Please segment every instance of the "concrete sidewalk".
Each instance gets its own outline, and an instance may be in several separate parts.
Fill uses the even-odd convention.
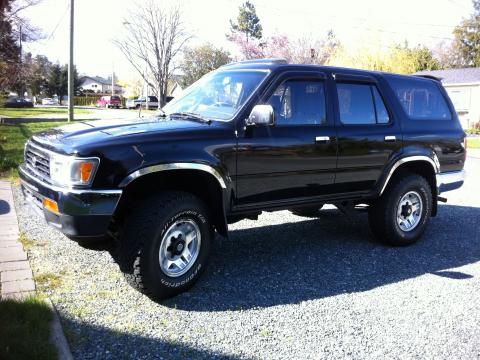
[[[35,285],[32,277],[32,273],[27,256],[19,239],[19,231],[15,209],[13,200],[13,196],[10,182],[4,181],[0,181],[0,278],[1,298],[15,298],[20,299],[32,294],[35,289]]]
[[[480,159],[480,149],[475,149],[467,148],[467,156],[470,157],[478,159]]]

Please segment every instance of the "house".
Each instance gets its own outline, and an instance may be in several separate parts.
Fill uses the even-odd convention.
[[[440,79],[443,85],[450,97],[454,105],[462,124],[463,128],[470,128],[475,124],[480,122],[480,68],[460,68],[456,69],[425,71],[417,72],[416,75],[430,75]]]
[[[85,92],[93,92],[99,94],[111,94],[112,90],[112,85],[111,80],[102,78],[98,76],[82,76],[79,80],[80,84],[80,88]],[[120,85],[114,83],[114,90],[115,94],[123,94],[124,90]]]

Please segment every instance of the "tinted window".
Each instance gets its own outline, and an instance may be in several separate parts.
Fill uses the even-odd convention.
[[[374,96],[374,102],[376,111],[377,123],[384,124],[389,122],[390,120],[388,112],[386,108],[383,100],[376,87],[377,86],[371,86]]]
[[[431,120],[448,120],[452,118],[451,113],[443,96],[437,84],[433,81],[420,79],[406,79],[390,77],[389,82],[407,115],[412,119],[420,120],[424,119]]]
[[[376,115],[370,85],[356,84],[347,84],[339,83],[337,86],[337,90],[339,105],[341,122],[344,124],[376,124]]]
[[[326,118],[325,92],[323,81],[305,80],[287,80],[278,87],[272,95],[267,103],[273,107],[277,124],[326,124]]]
[[[382,99],[375,85],[362,84],[337,83],[337,90],[340,113],[340,119],[343,124],[364,125],[382,123],[387,123],[390,121],[388,112]]]

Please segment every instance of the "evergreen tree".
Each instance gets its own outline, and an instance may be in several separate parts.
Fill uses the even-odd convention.
[[[20,49],[17,40],[14,35],[12,24],[8,16],[9,10],[10,12],[12,0],[2,0],[0,3],[0,91],[11,90],[16,81],[19,68],[20,58]]]
[[[235,23],[230,19],[231,31],[233,33],[242,33],[246,35],[247,43],[250,38],[261,39],[262,37],[262,28],[259,17],[257,16],[255,6],[251,2],[247,1],[239,7],[239,13],[237,17],[237,21]]]
[[[452,66],[471,66],[480,67],[480,0],[473,0],[474,12],[469,18],[462,21],[461,24],[454,29],[454,34],[455,38],[453,46],[458,53],[459,59],[458,58],[459,64],[452,64]]]

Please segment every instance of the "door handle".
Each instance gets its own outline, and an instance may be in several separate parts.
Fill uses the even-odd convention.
[[[396,140],[396,136],[392,135],[393,136],[386,136],[384,137],[384,141],[389,142],[395,142]]]
[[[326,142],[330,141],[330,137],[328,136],[317,136],[316,138],[315,136],[315,141],[318,142]]]

